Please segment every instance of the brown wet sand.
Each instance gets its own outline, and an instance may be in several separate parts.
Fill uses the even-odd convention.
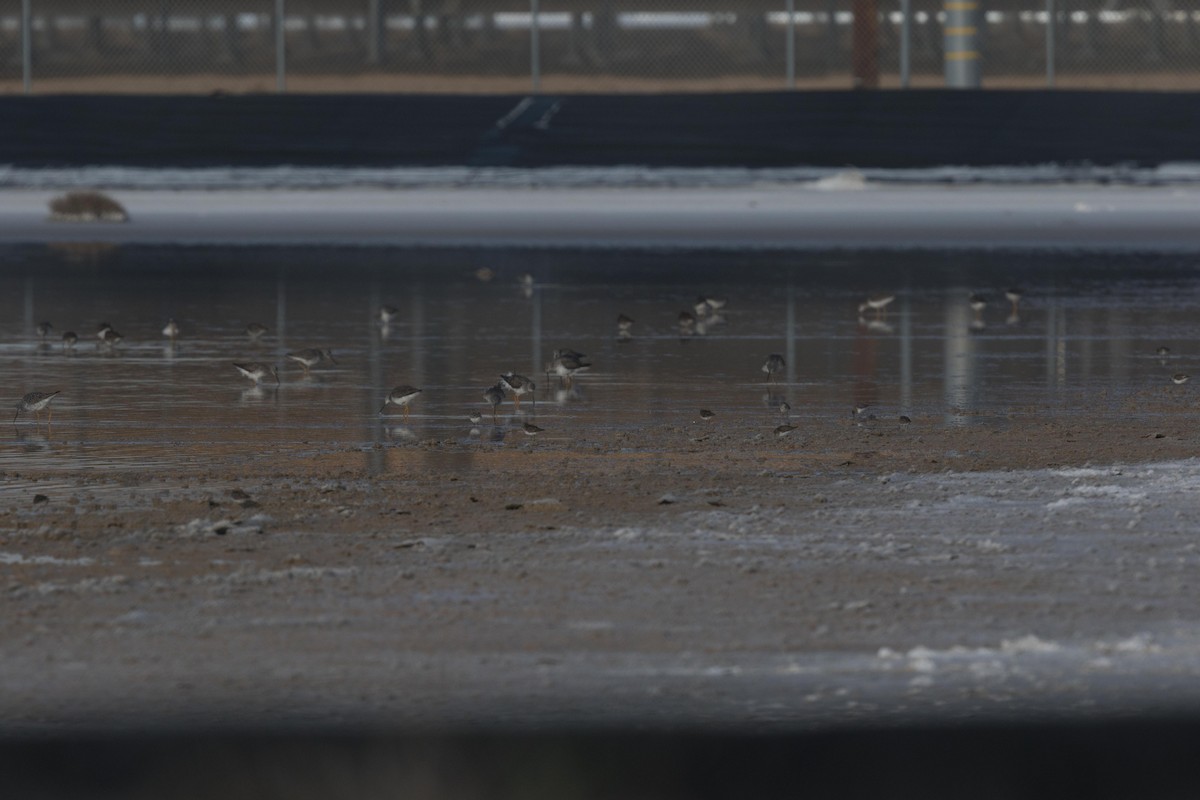
[[[949,427],[942,418],[852,420],[792,413],[800,430],[776,440],[771,414],[723,414],[706,424],[686,418],[608,434],[552,430],[530,441],[514,431],[502,446],[434,440],[346,449],[293,446],[244,454],[244,467],[200,458],[153,475],[140,469],[9,471],[2,500],[4,730],[45,732],[114,725],[379,725],[404,727],[614,725],[805,727],[1028,713],[1092,714],[1194,702],[1190,665],[1122,662],[1117,656],[1189,620],[1200,599],[1194,575],[1200,561],[1191,540],[1200,511],[1186,496],[1168,507],[1143,498],[1104,510],[1046,511],[1079,480],[1055,477],[1054,468],[1189,460],[1197,448],[1190,409],[1148,391],[1143,404],[1159,412],[1151,422],[1102,406],[1060,419],[1035,408]],[[927,675],[921,649],[988,648],[993,660],[1038,656],[1042,642],[1084,647],[1087,659]],[[967,507],[947,507],[939,476],[984,478]],[[987,490],[991,482],[1019,484],[1025,505]]]

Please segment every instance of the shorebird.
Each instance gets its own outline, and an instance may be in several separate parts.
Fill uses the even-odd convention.
[[[635,321],[623,313],[618,315],[617,320],[617,330],[619,338],[627,338],[631,336],[631,329]]]
[[[162,331],[162,335],[174,341],[178,336],[180,332],[180,328],[175,320],[171,317]]]
[[[773,430],[777,438],[781,438],[790,434],[798,428],[798,426],[787,424],[781,424]]]
[[[123,340],[123,336],[118,332],[110,327],[102,332],[100,336],[101,342],[102,344],[110,349]]]
[[[987,305],[987,298],[985,295],[978,293],[972,293],[968,299],[969,307],[975,312],[977,316],[982,314]]]
[[[253,341],[258,341],[268,330],[267,326],[257,322],[251,322],[246,327],[244,333]]]
[[[78,337],[74,331],[67,331],[62,335],[62,340],[64,351],[72,349],[78,341]]]
[[[111,324],[107,322],[101,322],[97,328],[97,337],[101,340],[103,340],[107,331],[113,330]]]
[[[382,415],[389,404],[400,406],[403,410],[404,420],[407,421],[409,414],[409,405],[423,390],[407,385],[402,385],[394,388],[389,394],[379,412]]]
[[[696,300],[693,304],[693,310],[696,317],[701,318],[707,316],[711,308],[704,296],[698,296]]]
[[[496,423],[496,408],[504,400],[504,391],[500,383],[498,383],[486,389],[483,395],[485,399],[491,406],[492,410],[493,422]]]
[[[524,422],[522,429],[527,436],[535,436],[545,431],[544,429],[528,422]]]
[[[1172,376],[1172,381],[1177,385],[1184,384],[1189,380],[1190,376],[1186,374],[1182,373],[1177,373]]]
[[[683,311],[679,313],[677,320],[681,333],[686,334],[690,334],[694,332],[696,324],[696,318],[690,311]]]
[[[35,330],[39,337],[44,340],[49,335],[53,329],[53,325],[48,321],[43,321],[36,326]]]
[[[855,405],[851,410],[852,417],[856,418],[862,417],[865,412],[869,409],[869,405],[860,403]]]
[[[881,293],[871,295],[862,303],[857,307],[860,314],[869,309],[875,311],[877,318],[883,315],[888,305],[894,301],[896,295],[888,293]]]
[[[577,372],[584,371],[591,367],[590,363],[583,360],[584,356],[574,351],[563,350],[565,351],[555,351],[554,360],[550,369],[564,381],[567,388],[572,385],[573,377]]]
[[[1005,290],[1005,296],[1011,304],[1011,309],[1010,314],[1017,317],[1019,313],[1019,303],[1023,296],[1023,290],[1019,288],[1013,287]]]
[[[477,411],[472,411],[468,417],[469,422],[473,425],[477,425],[481,424],[483,418],[481,413]]]
[[[238,363],[234,362],[233,365],[243,376],[252,381],[257,385],[261,384],[267,376],[273,377],[277,386],[279,382],[276,367],[256,362],[246,363]]]
[[[719,311],[725,307],[728,301],[725,298],[706,296],[705,300],[708,305],[714,312]]]
[[[791,407],[789,403],[785,400],[780,402],[778,409],[781,417],[786,420],[789,419]]]
[[[382,326],[388,326],[391,322],[399,313],[397,308],[388,305],[380,306],[379,313],[379,321]]]
[[[500,386],[513,395],[515,408],[519,410],[520,397],[526,393],[536,392],[536,384],[526,377],[516,374],[511,371],[500,376]],[[534,396],[534,403],[536,407],[536,393]]]
[[[57,390],[49,393],[37,392],[30,392],[24,395],[16,404],[16,411],[13,422],[15,423],[21,412],[34,412],[36,421],[40,423],[40,410],[47,409],[48,417],[47,424],[50,424],[52,410],[48,408],[51,401],[62,390]]]
[[[786,365],[783,355],[778,354],[770,354],[760,369],[767,374],[769,382],[774,382],[774,374],[784,369]]]
[[[305,375],[308,375],[311,367],[328,359],[332,364],[338,364],[329,350],[314,348],[307,349],[286,354],[286,358],[298,363],[303,367]]]
[[[710,410],[703,408],[699,410],[699,415],[702,421],[709,421],[716,417],[716,413]]]
[[[523,298],[528,299],[532,297],[535,283],[534,278],[531,273],[524,273],[518,277],[518,280]]]

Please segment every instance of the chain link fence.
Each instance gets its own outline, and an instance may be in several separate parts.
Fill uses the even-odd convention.
[[[473,92],[628,92],[933,87],[946,85],[948,32],[967,30],[949,27],[948,8],[979,7],[970,31],[984,88],[1044,87],[1147,89],[1200,89],[1200,4],[1191,0],[556,0],[0,0],[0,92]]]

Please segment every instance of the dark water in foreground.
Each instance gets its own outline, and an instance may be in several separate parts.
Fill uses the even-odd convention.
[[[547,428],[602,431],[634,430],[656,416],[703,408],[769,418],[783,399],[800,415],[846,415],[858,403],[882,415],[917,414],[952,426],[1003,415],[1015,407],[1068,415],[1142,391],[1190,403],[1192,385],[1174,386],[1169,376],[1200,367],[1200,277],[1189,257],[989,252],[788,253],[127,247],[75,246],[57,249],[16,247],[0,250],[0,367],[10,408],[25,392],[61,389],[50,432],[23,417],[0,440],[0,468],[103,469],[116,465],[162,469],[216,459],[231,465],[284,443],[322,450],[436,438],[496,447],[519,438],[519,422],[530,419]],[[508,369],[538,381],[537,406],[526,400],[518,416],[506,401],[494,426],[481,393]],[[569,387],[543,373],[556,348],[585,352],[595,365]],[[396,409],[377,414],[389,389],[402,383],[423,388],[406,424]],[[677,320],[701,295],[724,298],[726,307],[684,332]],[[255,387],[236,372],[234,362],[257,361],[277,365],[281,383]],[[305,373],[284,354],[306,348],[328,348],[336,358]],[[865,296],[883,291],[897,294],[883,316],[855,311]],[[787,365],[772,386],[760,368],[769,353],[783,354]],[[106,320],[125,337],[112,349],[99,345],[95,329]],[[628,342],[616,337],[619,313],[636,320]],[[384,330],[376,318],[381,304],[398,308],[397,318]],[[182,334],[174,345],[160,333],[168,318],[177,319]],[[250,321],[269,327],[261,342],[251,342],[243,331]],[[990,303],[978,316],[967,304],[971,292],[987,294]],[[1010,285],[1024,290],[1017,314],[1003,295]],[[60,338],[67,329],[79,334],[78,346],[65,352]],[[471,411],[483,411],[486,422],[472,434]],[[54,327],[43,342],[34,330],[44,320]]]

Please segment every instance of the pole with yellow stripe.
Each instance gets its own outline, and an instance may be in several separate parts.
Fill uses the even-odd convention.
[[[980,25],[984,22],[981,7],[982,0],[945,0],[944,44],[945,74],[946,86],[952,88],[979,88],[981,83]]]

